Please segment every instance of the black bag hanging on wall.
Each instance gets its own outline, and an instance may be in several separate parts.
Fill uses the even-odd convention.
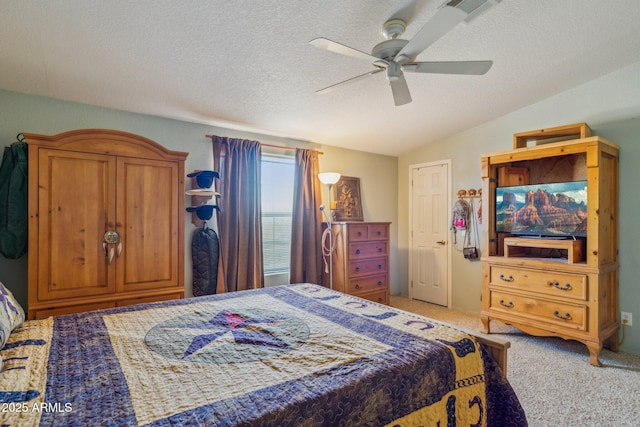
[[[0,165],[0,252],[5,258],[18,259],[27,252],[28,232],[28,187],[27,144],[20,140],[21,135],[18,136],[19,141],[5,148],[2,161]]]
[[[193,296],[199,296],[216,294],[219,256],[219,240],[216,232],[205,225],[195,230],[193,235],[192,242],[193,283]]]

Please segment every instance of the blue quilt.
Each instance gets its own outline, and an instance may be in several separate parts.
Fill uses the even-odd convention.
[[[515,394],[494,361],[472,336],[432,320],[309,284],[299,284],[112,309],[27,322],[13,333],[1,353],[5,364],[0,375],[0,424],[14,426],[139,426],[497,426],[524,426],[527,421]]]

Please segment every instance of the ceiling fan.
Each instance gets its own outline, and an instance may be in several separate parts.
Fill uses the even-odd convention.
[[[483,75],[493,66],[493,61],[455,61],[433,62],[415,62],[416,57],[450,30],[463,21],[470,22],[500,0],[448,0],[410,41],[399,38],[404,32],[411,14],[417,9],[417,0],[395,14],[382,25],[382,33],[386,40],[374,46],[370,54],[322,37],[309,41],[313,46],[340,54],[370,61],[374,69],[368,72],[316,91],[319,95],[384,71],[390,85],[396,107],[413,101],[403,72],[474,75]]]

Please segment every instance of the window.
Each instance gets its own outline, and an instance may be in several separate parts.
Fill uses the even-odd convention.
[[[290,254],[294,176],[295,169],[294,158],[290,156],[272,154],[263,152],[262,161],[261,189],[263,246],[264,274],[288,273],[290,266]]]

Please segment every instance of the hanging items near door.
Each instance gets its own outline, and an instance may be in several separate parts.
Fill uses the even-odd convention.
[[[472,260],[479,258],[479,253],[477,247],[479,243],[479,237],[477,213],[474,207],[474,199],[481,197],[481,190],[469,189],[471,190],[458,190],[458,196],[459,198],[454,205],[452,213],[452,224],[451,228],[454,235],[454,245],[457,245],[457,232],[460,231],[464,232],[464,238],[462,251],[464,258]],[[472,235],[474,238],[472,243]]]
[[[215,231],[207,226],[207,222],[213,217],[214,210],[219,212],[220,210],[217,204],[210,204],[206,202],[221,195],[211,188],[214,178],[220,178],[217,171],[196,171],[186,175],[192,179],[192,189],[185,192],[192,197],[192,206],[186,208],[187,212],[192,212],[192,222],[198,227],[194,232],[192,239],[193,289],[193,296],[211,295],[216,293],[219,257],[219,238]]]

